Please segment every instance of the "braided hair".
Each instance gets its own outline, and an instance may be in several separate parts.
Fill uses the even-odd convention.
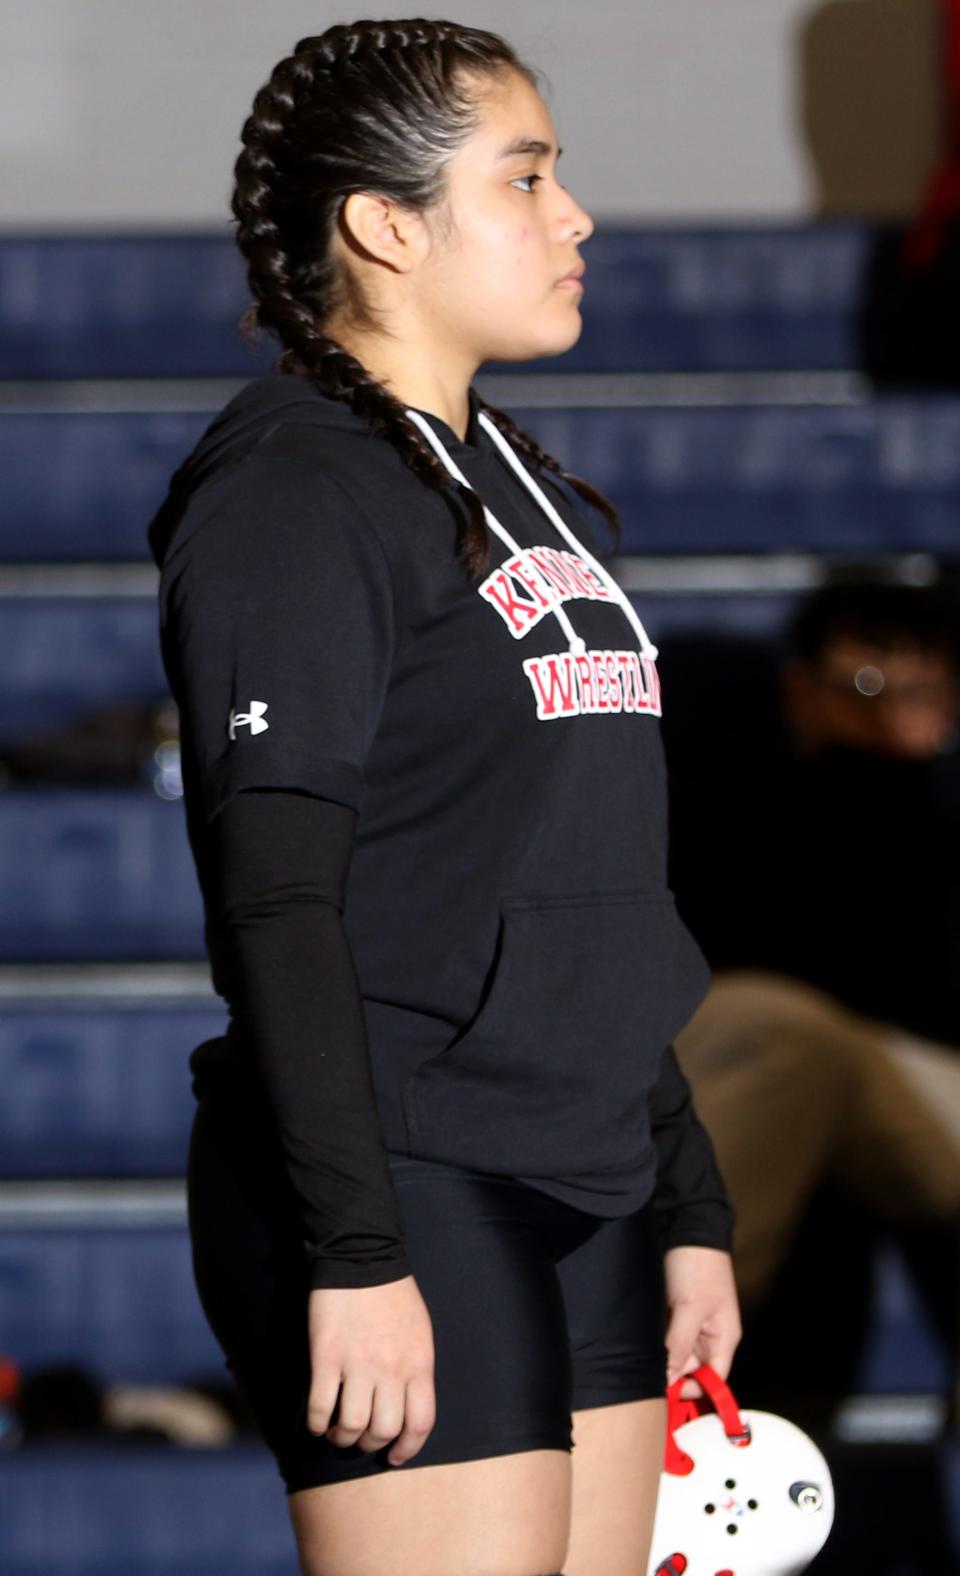
[[[496,76],[513,67],[536,86],[537,72],[520,61],[509,44],[493,33],[445,21],[418,19],[381,21],[363,20],[302,39],[256,95],[242,131],[243,149],[235,163],[231,209],[253,299],[239,322],[245,337],[255,341],[266,328],[285,346],[273,369],[313,379],[324,394],[347,404],[389,441],[424,484],[463,503],[457,550],[472,575],[484,573],[491,547],[479,495],[451,476],[401,404],[342,344],[322,331],[325,318],[345,304],[355,323],[372,328],[376,320],[350,271],[336,266],[330,245],[341,204],[350,193],[374,191],[420,214],[438,204],[445,192],[445,165],[476,126],[479,112],[461,76]],[[603,513],[616,532],[618,521],[613,504],[585,481],[568,473],[507,415],[481,400],[479,405],[532,468],[558,475]]]

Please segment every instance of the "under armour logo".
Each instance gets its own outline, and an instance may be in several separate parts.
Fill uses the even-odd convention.
[[[249,725],[252,736],[268,729],[270,724],[263,720],[263,715],[268,708],[268,703],[254,699],[250,704],[250,712],[242,713],[231,709],[229,716],[228,733],[231,740],[236,738],[236,725]]]

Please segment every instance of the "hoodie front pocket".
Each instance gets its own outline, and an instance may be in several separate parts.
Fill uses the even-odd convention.
[[[406,1108],[415,1153],[479,1169],[545,1176],[629,1168],[649,1146],[648,1101],[665,1047],[703,999],[709,976],[705,960],[677,913],[672,893],[617,892],[501,898],[498,947],[492,979],[477,1015],[444,1050],[421,1064],[408,1082]]]

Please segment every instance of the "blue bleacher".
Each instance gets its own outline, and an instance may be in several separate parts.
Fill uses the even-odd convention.
[[[79,1445],[38,1445],[0,1460],[0,1566],[4,1576],[296,1576],[297,1568],[284,1493],[271,1458],[263,1445],[241,1445],[222,1450],[178,1450],[155,1445]]]
[[[38,789],[6,791],[0,821],[0,865],[7,873],[0,887],[0,961],[197,959],[203,957],[202,910],[180,802],[166,803],[150,791]]]
[[[22,1226],[5,1221],[0,1236],[0,1327],[4,1352],[15,1354],[23,1370],[75,1362],[108,1382],[177,1383],[225,1377],[223,1355],[212,1336],[201,1309],[194,1284],[188,1236],[183,1224],[150,1224],[134,1217],[129,1225],[77,1224],[71,1217],[58,1227],[31,1220]]]
[[[569,406],[558,411],[511,406],[511,414],[571,471],[586,477],[612,498],[623,518],[622,553],[951,552],[958,551],[956,497],[960,476],[960,399],[947,395],[843,405],[646,408],[577,408],[575,393]],[[191,413],[55,411],[5,415],[0,423],[0,465],[7,480],[6,507],[0,525],[0,561],[147,561],[146,524],[165,494],[167,481],[214,415],[209,411]],[[604,540],[604,521],[591,512]]]
[[[0,559],[7,562],[86,561],[150,561],[145,532],[149,519],[162,500],[170,477],[214,415],[159,412],[72,412],[4,413],[0,422],[0,463],[10,483],[0,528]]]
[[[9,1457],[0,1469],[0,1517],[4,1576],[214,1576],[297,1576],[286,1505],[271,1461],[263,1447],[243,1446],[212,1452],[144,1445],[137,1448],[40,1446]],[[867,1490],[877,1504],[877,1516],[889,1515],[902,1539],[904,1523],[919,1509],[897,1471],[871,1472]],[[960,1505],[960,1446],[956,1442],[940,1450],[938,1466],[946,1494]],[[941,1562],[921,1568],[915,1564],[886,1565],[900,1576],[945,1576],[955,1565],[947,1551]],[[871,1576],[876,1567],[849,1563],[850,1576]],[[960,1524],[954,1530],[960,1548]]]
[[[156,595],[132,596],[5,598],[0,591],[0,750],[44,731],[79,721],[83,716],[120,701],[151,703],[166,695],[167,685],[160,660]],[[654,585],[630,593],[652,637],[666,643],[672,634],[705,627],[767,637],[776,633],[793,604],[796,592],[662,593]]]
[[[871,397],[851,376],[857,365],[858,307],[873,234],[865,225],[823,225],[598,232],[585,247],[584,334],[565,357],[486,370],[517,377],[506,408],[556,456],[610,495],[624,518],[618,566],[649,632],[667,656],[671,638],[700,630],[775,636],[814,565],[842,556],[959,555],[960,397]],[[0,1112],[0,1343],[25,1368],[79,1362],[106,1382],[176,1383],[227,1377],[195,1293],[180,1188],[193,1105],[187,1062],[192,1046],[224,1029],[226,1007],[211,992],[119,994],[108,980],[72,995],[49,986],[42,966],[178,965],[203,962],[201,906],[180,803],[160,800],[145,779],[141,789],[5,788],[0,826],[0,973],[17,979],[0,1001],[0,1087],[13,1092]],[[236,323],[248,299],[242,265],[228,233],[213,235],[0,236],[0,380],[0,459],[6,484],[0,520],[0,748],[123,701],[153,703],[164,693],[153,576],[144,532],[173,472],[234,386],[268,368],[279,347],[270,339],[255,353],[241,341]],[[276,1468],[262,1445],[212,1452],[75,1446],[31,1448],[0,1458],[0,1572],[17,1576],[294,1576],[295,1560]],[[950,1368],[895,1252],[879,1253],[873,1324],[857,1386],[865,1396],[945,1394]],[[576,374],[645,374],[650,381],[632,405],[628,389],[607,405],[578,401]],[[757,555],[771,571],[709,588],[688,568],[694,556],[731,566],[733,555]],[[524,403],[523,378],[534,373],[570,380],[568,398]],[[784,585],[772,570],[783,555],[803,556],[808,569]],[[681,396],[656,404],[657,375],[687,378]],[[960,1520],[960,1451],[943,1456]],[[82,593],[57,583],[59,569],[87,565]],[[119,380],[115,409],[108,386],[84,409],[89,380]],[[765,373],[799,374],[782,399]],[[587,512],[605,549],[610,541],[602,518]],[[179,380],[161,401],[154,379]],[[231,379],[215,391],[188,380]]]
[[[849,369],[856,364],[856,312],[871,237],[868,226],[825,222],[813,227],[599,230],[582,248],[587,268],[582,335],[564,358],[525,363],[522,370],[565,372]],[[90,235],[0,236],[0,379],[42,379],[248,376],[279,352],[271,339],[254,355],[238,335],[237,320],[249,300],[242,261],[227,230],[221,235]]]
[[[175,1383],[222,1377],[224,1363],[200,1309],[193,1280],[188,1233],[181,1222],[152,1221],[141,1212],[124,1223],[51,1225],[8,1222],[0,1233],[0,1326],[5,1350],[15,1352],[25,1370],[73,1361],[114,1382]],[[881,1258],[876,1316],[859,1375],[858,1390],[865,1395],[945,1393],[949,1383],[949,1365],[911,1291],[900,1264],[891,1250]]]
[[[187,1061],[193,1046],[224,1031],[227,1009],[211,990],[208,1004],[112,1000],[105,994],[53,1004],[45,991],[32,1001],[0,1001],[0,1086],[16,1096],[0,1103],[0,1179],[92,1177],[178,1177],[183,1175],[190,1122],[194,1107]]]
[[[5,597],[0,590],[0,748],[117,703],[160,699],[169,691],[160,656],[157,594],[89,597],[53,596],[23,598]]]
[[[951,1382],[951,1366],[947,1352],[914,1287],[902,1260],[892,1243],[884,1242],[879,1247],[874,1268],[876,1304],[857,1379],[857,1391],[865,1395],[881,1395],[890,1393],[948,1395]]]

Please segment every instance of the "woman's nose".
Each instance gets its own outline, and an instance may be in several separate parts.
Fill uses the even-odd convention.
[[[573,202],[575,230],[582,240],[588,239],[594,230],[594,223],[589,214],[578,204]]]

